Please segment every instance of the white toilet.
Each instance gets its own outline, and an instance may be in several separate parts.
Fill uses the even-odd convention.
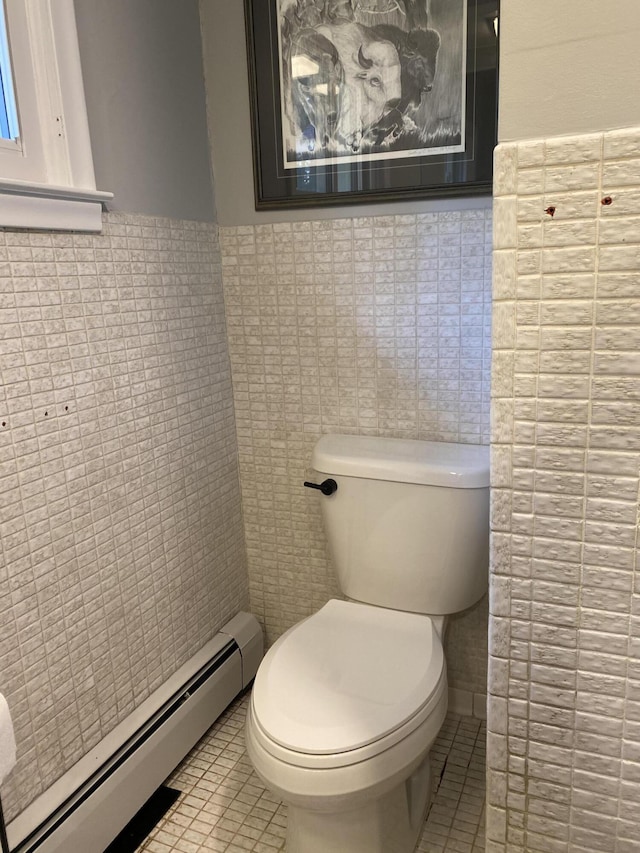
[[[489,526],[489,452],[487,447],[371,437],[329,435],[321,437],[311,457],[314,470],[330,479],[319,496],[326,531],[340,585],[348,601],[331,600],[315,614],[290,629],[270,649],[259,668],[252,693],[246,728],[247,750],[259,776],[288,806],[287,853],[412,853],[422,828],[431,790],[429,752],[447,711],[447,681],[442,642],[446,615],[466,609],[480,599],[487,587]]]

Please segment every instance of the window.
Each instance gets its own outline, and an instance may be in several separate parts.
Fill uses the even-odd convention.
[[[0,226],[100,231],[102,202],[112,197],[110,193],[96,192],[73,6],[73,0],[0,0]]]
[[[12,71],[10,59],[4,6],[0,3],[0,139],[6,145],[15,143],[19,137],[19,132]]]

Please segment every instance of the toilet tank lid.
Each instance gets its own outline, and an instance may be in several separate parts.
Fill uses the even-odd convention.
[[[366,436],[340,435],[323,435],[316,444],[312,456],[312,467],[320,473],[371,479],[457,488],[481,488],[489,486],[489,446]]]

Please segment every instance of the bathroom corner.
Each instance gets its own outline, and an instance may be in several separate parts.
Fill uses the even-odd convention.
[[[207,684],[200,730],[187,721],[190,739],[150,787],[174,788],[177,799],[126,853],[283,853],[288,822],[286,805],[255,773],[244,738],[263,636],[268,651],[293,627],[350,597],[339,586],[321,512],[326,496],[303,485],[331,475],[313,468],[314,449],[323,435],[433,442],[490,450],[490,559],[487,594],[446,622],[447,713],[431,745],[430,779],[423,763],[413,769],[400,800],[415,803],[429,786],[432,801],[415,846],[416,853],[640,853],[640,539],[640,236],[640,6],[636,0],[507,2],[483,22],[500,46],[498,132],[492,195],[455,195],[343,205],[256,210],[244,0],[69,0],[75,12],[97,186],[112,194],[98,232],[0,227],[0,691],[8,698],[19,761],[0,789],[12,853],[102,853],[140,804],[103,808],[83,823],[106,833],[80,845],[46,835],[72,797],[79,766],[91,788],[95,764],[108,765],[101,747],[123,731],[114,765],[135,736],[176,712],[186,713]],[[183,734],[160,739],[173,750]],[[118,781],[114,803],[128,799]]]

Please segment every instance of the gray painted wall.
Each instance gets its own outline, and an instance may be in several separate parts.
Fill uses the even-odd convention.
[[[198,0],[75,0],[77,22],[97,185],[99,189],[114,192],[115,197],[110,209],[167,217],[206,221],[215,219],[207,129]]]
[[[636,0],[561,0],[508,0],[502,3],[500,29],[501,43],[499,140],[506,141],[574,134],[640,124],[640,3]]]
[[[254,204],[252,152],[243,0],[201,0],[202,34],[211,144],[219,225],[231,226],[277,222],[340,219],[354,217],[488,207],[488,198],[478,198],[405,202],[325,208],[305,208],[300,210],[256,212]]]

